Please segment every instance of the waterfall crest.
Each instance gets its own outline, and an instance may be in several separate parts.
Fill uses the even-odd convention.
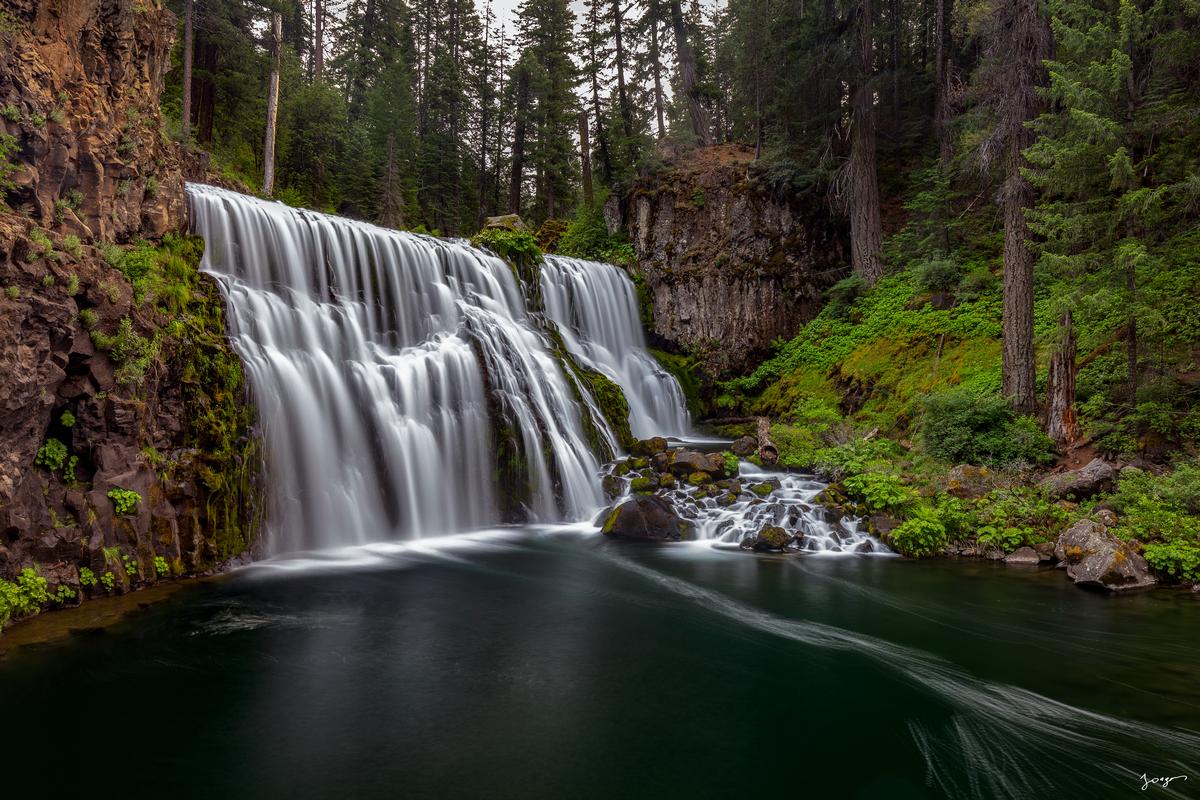
[[[396,231],[263,201],[207,185],[187,186],[192,230],[207,241],[203,268],[218,279],[228,301],[230,338],[244,361],[258,407],[268,454],[270,521],[267,548],[274,553],[357,544],[395,538],[445,534],[502,522],[585,518],[604,503],[597,479],[599,463],[585,435],[583,389],[566,377],[528,311],[520,286],[505,261],[465,245]],[[602,419],[595,420],[606,438],[613,440]]]
[[[546,311],[559,327],[568,350],[583,363],[605,375],[622,387],[629,405],[631,431],[639,438],[662,435],[681,437],[691,432],[690,420],[682,390],[675,378],[664,370],[647,350],[634,285],[625,273],[614,265],[558,256],[545,256],[541,273],[541,285]]]

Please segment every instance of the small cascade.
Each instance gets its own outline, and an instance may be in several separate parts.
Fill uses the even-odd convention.
[[[622,270],[613,265],[553,255],[545,257],[541,272],[541,286],[546,312],[558,326],[571,353],[587,366],[600,372],[622,387],[630,408],[630,424],[633,435],[642,438],[661,435],[683,437],[691,431],[691,425],[683,393],[676,379],[663,369],[648,351],[641,325],[634,284]]]
[[[570,382],[528,312],[521,288],[506,262],[464,244],[410,234],[263,201],[209,186],[187,186],[192,230],[207,241],[203,268],[219,280],[228,302],[231,340],[246,365],[267,444],[270,499],[268,549],[276,553],[456,532],[507,521],[584,519],[603,503],[596,476],[600,465],[585,434],[586,390]]]

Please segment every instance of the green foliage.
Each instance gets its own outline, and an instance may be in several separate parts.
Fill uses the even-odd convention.
[[[954,260],[946,258],[932,259],[919,262],[912,268],[918,285],[928,291],[935,292],[947,292],[956,290],[962,280],[963,275],[961,266]]]
[[[891,532],[891,539],[896,548],[904,555],[917,558],[930,556],[939,552],[947,544],[947,533],[946,528],[936,510],[923,505],[917,508],[912,515]]]
[[[82,567],[79,571],[79,577],[80,585],[84,587],[93,587],[97,585],[98,581],[94,572],[89,567]]]
[[[921,420],[921,435],[928,452],[938,458],[957,463],[1000,465],[1022,462],[1033,464],[1044,464],[1053,462],[1053,444],[1032,419],[1015,416],[1008,403],[996,395],[969,390],[957,390],[930,394],[925,399],[923,416]]]
[[[98,316],[94,310],[86,308],[79,311],[78,318],[82,327],[86,330],[90,331],[94,329],[98,323]]]
[[[59,470],[63,465],[67,457],[68,452],[65,444],[57,439],[51,438],[46,441],[39,449],[35,457],[35,464],[42,466],[52,472]]]
[[[557,242],[556,253],[566,256],[630,266],[636,262],[631,243],[620,234],[610,235],[602,214],[603,197],[598,197],[593,207],[580,206],[576,214],[569,222]]]
[[[528,231],[499,228],[486,228],[475,235],[471,240],[474,246],[491,251],[513,263],[538,263],[543,254],[533,234]]]
[[[69,410],[64,410],[60,417],[60,423],[66,428],[72,428],[76,422],[76,416]]]
[[[139,573],[139,566],[135,558],[129,555],[122,555],[122,566],[128,578],[136,578]]]
[[[738,475],[740,468],[740,460],[735,454],[729,451],[724,451],[722,455],[724,462],[724,473],[729,476],[734,476]]]
[[[1120,538],[1144,542],[1143,554],[1149,564],[1169,579],[1181,580],[1191,583],[1200,583],[1200,462],[1184,462],[1172,473],[1162,476],[1134,470],[1123,471],[1120,483],[1109,501],[1120,513],[1114,532]]]
[[[118,487],[113,487],[107,493],[107,497],[112,501],[115,513],[119,515],[125,515],[133,513],[136,509],[137,505],[142,499],[141,495],[135,491],[125,489]]]
[[[164,557],[155,555],[154,560],[154,565],[157,576],[161,578],[170,576],[170,567]]]
[[[134,331],[131,317],[123,317],[115,334],[109,335],[97,329],[91,330],[91,338],[98,349],[107,351],[118,367],[116,375],[119,382],[137,384],[143,380],[146,371],[159,353],[159,337],[148,338]]]
[[[115,575],[110,571],[105,571],[100,577],[100,582],[106,590],[111,593],[115,590]]]
[[[919,497],[918,493],[898,475],[878,472],[863,472],[846,477],[843,483],[847,496],[861,503],[867,511],[899,512],[913,504]]]
[[[5,288],[5,294],[9,299],[14,300],[18,299],[21,293],[19,287],[15,285],[10,285]]]
[[[17,138],[0,130],[0,205],[2,205],[2,194],[15,186],[12,177],[19,167],[11,159],[18,150]],[[7,106],[5,111],[13,107]]]
[[[42,606],[51,600],[47,579],[38,575],[34,568],[26,567],[20,572],[15,581],[0,580],[0,629],[13,618],[25,616],[38,613]]]

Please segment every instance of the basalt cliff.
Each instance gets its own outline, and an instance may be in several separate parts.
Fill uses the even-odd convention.
[[[213,568],[250,548],[257,536],[259,451],[238,359],[225,339],[222,300],[215,284],[197,271],[203,243],[180,234],[186,221],[179,149],[164,130],[158,107],[176,19],[156,2],[121,0],[14,0],[0,10],[0,420],[0,618],[0,623],[50,602],[68,603]]]

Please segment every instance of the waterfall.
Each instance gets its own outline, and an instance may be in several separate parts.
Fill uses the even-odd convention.
[[[455,532],[502,522],[586,518],[602,505],[597,458],[585,432],[591,399],[563,370],[529,312],[520,285],[505,261],[464,244],[404,233],[256,199],[209,186],[187,186],[192,230],[206,240],[203,269],[217,277],[228,303],[230,339],[244,362],[258,409],[267,450],[270,519],[267,550],[277,553]],[[591,424],[612,440],[602,418]],[[575,318],[569,306],[559,306],[564,318]]]
[[[557,256],[546,256],[542,266],[541,285],[546,311],[557,324],[571,353],[588,366],[604,374],[623,388],[630,410],[630,423],[633,434],[641,438],[661,435],[681,437],[689,433],[691,426],[682,391],[677,381],[659,365],[646,349],[634,285],[625,273],[613,265]]]

